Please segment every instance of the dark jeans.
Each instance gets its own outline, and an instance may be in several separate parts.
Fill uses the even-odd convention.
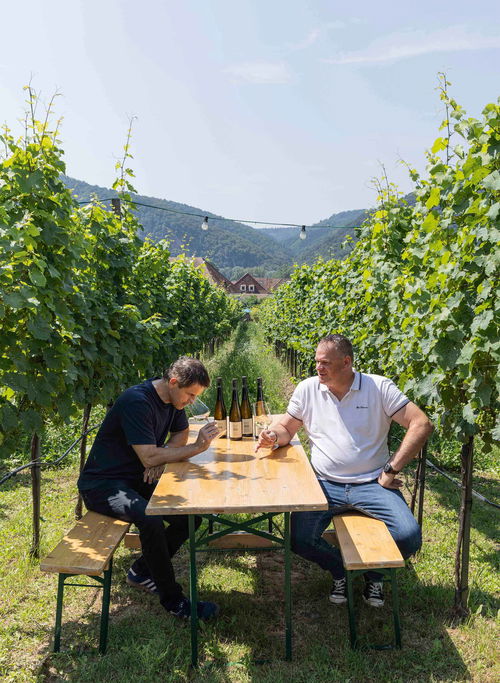
[[[335,580],[345,576],[340,550],[323,539],[322,535],[334,516],[352,510],[356,510],[385,522],[402,555],[406,559],[420,548],[422,543],[421,530],[399,490],[383,488],[376,480],[359,484],[344,484],[321,480],[319,482],[329,503],[329,509],[324,511],[308,511],[291,513],[291,546],[293,551],[299,555],[318,564],[322,568],[330,572]],[[365,575],[372,580],[381,580],[381,574],[371,570]]]
[[[101,480],[98,487],[88,490],[80,491],[87,509],[115,518],[134,523],[139,531],[143,554],[133,562],[132,568],[137,574],[151,576],[157,586],[161,604],[167,608],[183,595],[182,587],[176,582],[171,558],[189,536],[188,515],[149,516],[145,515],[145,508],[155,488],[155,484],[117,480],[110,480],[105,482]],[[195,525],[197,529],[201,522],[201,517],[195,517]]]

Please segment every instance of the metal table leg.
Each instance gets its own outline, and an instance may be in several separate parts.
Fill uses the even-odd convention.
[[[197,580],[196,557],[196,547],[195,530],[194,515],[189,515],[188,519],[189,527],[189,541],[190,563],[190,589],[191,611],[191,665],[196,668],[198,664],[198,634],[197,595]]]
[[[291,609],[291,564],[290,557],[291,553],[290,548],[290,512],[284,512],[284,530],[283,539],[284,543],[285,575],[285,658],[288,662],[292,660],[292,632]]]

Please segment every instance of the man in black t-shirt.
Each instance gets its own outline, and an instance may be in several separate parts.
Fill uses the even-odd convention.
[[[139,531],[143,555],[135,560],[127,575],[128,584],[159,596],[160,602],[170,613],[180,617],[190,617],[190,602],[175,579],[171,558],[189,535],[187,515],[146,516],[145,509],[165,464],[185,460],[207,449],[219,432],[216,424],[212,422],[202,427],[195,442],[188,445],[188,423],[184,410],[210,383],[207,371],[201,362],[193,358],[181,357],[171,365],[163,377],[149,380],[128,389],[120,395],[106,416],[98,432],[86,463],[77,483],[87,509],[135,524]],[[198,602],[197,609],[199,618],[208,619],[218,614],[218,606],[211,602]],[[197,528],[202,518],[195,517]]]

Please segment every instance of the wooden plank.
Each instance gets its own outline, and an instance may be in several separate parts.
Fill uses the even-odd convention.
[[[209,542],[210,547],[223,549],[240,548],[271,548],[276,546],[270,539],[267,539],[258,535],[246,532],[234,532]]]
[[[132,549],[141,550],[141,543],[139,533],[129,532],[125,534],[124,540],[124,544],[126,548]]]
[[[306,455],[297,437],[291,444],[275,450],[261,449],[255,454],[253,437],[234,442],[222,437],[215,440],[206,451],[186,461],[168,464],[147,507],[147,514],[235,513],[274,512],[327,509],[328,504]],[[190,425],[190,441],[195,439],[201,425]]]
[[[41,571],[76,574],[101,575],[114,551],[129,528],[129,523],[93,512],[89,510],[84,516],[41,563]]]
[[[209,546],[216,548],[256,547],[273,547],[273,543],[269,540],[257,535],[246,532],[235,532],[209,542]],[[124,544],[128,549],[141,550],[141,543],[139,533],[129,533],[124,536]],[[333,529],[328,529],[323,534],[323,538],[332,545],[338,545],[336,534]]]
[[[338,541],[336,533],[334,529],[327,529],[322,535],[323,538],[329,543],[338,547]]]
[[[336,515],[333,519],[345,568],[349,570],[391,567],[404,567],[404,561],[397,547],[384,522],[358,513],[348,513],[343,515]]]

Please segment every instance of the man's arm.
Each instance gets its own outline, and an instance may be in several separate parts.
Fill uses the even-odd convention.
[[[212,440],[220,433],[215,422],[210,422],[202,427],[195,442],[191,444],[187,444],[187,440],[189,431],[188,429],[173,434],[168,441],[166,447],[158,447],[152,444],[131,445],[145,468],[155,467],[159,465],[163,465],[169,462],[176,462],[188,459],[207,449]]]
[[[420,408],[410,401],[400,410],[393,415],[392,419],[407,430],[407,431],[399,447],[391,458],[390,463],[394,470],[401,471],[418,453],[432,432],[433,426],[430,420]],[[383,486],[387,488],[399,488],[403,485],[401,479],[396,479],[394,474],[386,473],[382,472],[377,481]]]
[[[257,443],[255,447],[255,451],[262,447],[267,448],[271,448],[274,446],[283,446],[289,443],[302,425],[302,421],[293,417],[287,413],[276,422],[272,424],[267,430],[263,430],[260,434]]]
[[[171,433],[170,437],[167,442],[162,448],[173,447],[178,447],[185,446],[187,443],[189,435],[189,428],[178,432]],[[164,472],[164,464],[163,464],[145,468],[143,479],[147,483],[152,483],[158,480]]]

